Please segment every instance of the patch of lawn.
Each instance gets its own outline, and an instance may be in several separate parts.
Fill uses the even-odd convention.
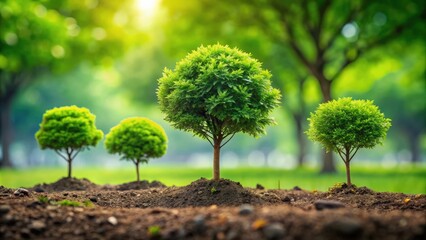
[[[346,181],[344,169],[339,169],[337,174],[319,174],[317,169],[301,169],[287,170],[272,168],[257,168],[241,167],[232,169],[221,169],[222,178],[226,178],[239,182],[246,187],[255,187],[257,183],[269,189],[290,189],[297,186],[303,189],[325,191],[336,183],[342,182]],[[375,167],[366,167],[354,166],[352,169],[352,175],[353,183],[358,186],[365,186],[376,191],[399,192],[415,194],[426,194],[426,167],[412,166],[407,166],[387,169]],[[4,169],[0,170],[0,185],[10,188],[25,187],[30,187],[43,182],[48,183],[56,181],[65,176],[66,168],[33,168],[31,169]],[[145,166],[140,169],[141,179],[151,180],[158,180],[169,186],[173,185],[180,186],[186,185],[202,177],[210,179],[212,176],[212,170],[205,168],[169,167]],[[75,168],[73,172],[75,177],[80,178],[86,178],[97,184],[119,184],[136,180],[136,173],[133,167],[125,168],[107,169],[96,167],[89,168]]]

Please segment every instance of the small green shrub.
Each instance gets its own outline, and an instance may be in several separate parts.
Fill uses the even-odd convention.
[[[42,195],[38,197],[38,202],[45,204],[47,204],[51,201],[50,200],[47,196],[43,195]]]
[[[156,123],[146,118],[140,117],[134,117],[132,118],[128,118],[122,121],[116,126],[112,128],[106,137],[105,146],[109,153],[118,153],[121,157],[123,159],[132,161],[136,165],[137,181],[140,182],[139,169],[139,163],[147,163],[150,158],[158,158],[162,156],[166,153],[167,145],[167,137],[162,127]]]
[[[68,162],[68,177],[71,178],[72,165],[72,161],[80,151],[91,146],[95,146],[103,136],[103,132],[95,127],[95,116],[86,108],[80,108],[76,106],[64,106],[66,107],[54,108],[45,112],[39,129],[35,135],[37,141],[42,149],[48,148],[54,150],[57,154]]]
[[[161,230],[160,226],[157,226],[156,225],[148,227],[148,235],[152,237],[156,237],[160,236],[160,232]]]
[[[275,122],[270,113],[280,105],[280,91],[272,87],[270,81],[271,75],[268,71],[263,69],[261,63],[248,54],[237,49],[215,44],[206,47],[202,46],[190,53],[183,59],[177,63],[174,70],[165,69],[162,76],[159,80],[158,97],[161,110],[166,115],[165,119],[178,129],[190,132],[208,141],[213,146],[213,178],[217,181],[220,177],[220,149],[233,138],[235,134],[239,132],[246,133],[255,137],[265,133],[265,128]]]
[[[56,204],[60,206],[67,206],[74,207],[78,207],[82,206],[82,203],[81,203],[77,201],[74,201],[65,199],[60,201],[59,201],[54,204]]]
[[[351,187],[350,170],[350,162],[360,148],[372,148],[378,144],[382,144],[387,132],[391,125],[391,120],[384,117],[384,114],[379,111],[378,107],[374,105],[372,101],[366,100],[352,100],[352,98],[342,98],[321,104],[315,112],[310,114],[309,123],[309,129],[306,133],[311,140],[318,142],[324,146],[329,151],[333,151],[337,152],[346,165],[347,183]]]

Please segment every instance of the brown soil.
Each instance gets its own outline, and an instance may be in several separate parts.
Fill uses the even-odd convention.
[[[150,183],[145,181],[129,183],[116,186],[98,186],[85,179],[62,179],[55,183],[38,185],[26,191],[19,189],[10,189],[0,186],[0,239],[182,239],[355,239],[426,239],[426,195],[421,194],[415,195],[376,192],[364,187],[357,188],[344,185],[336,187],[327,192],[311,192],[295,188],[291,190],[275,190],[243,188],[240,184],[229,180],[216,181],[200,179],[185,187],[165,187],[159,182]],[[73,207],[59,205],[60,200],[67,200],[79,202],[81,206]]]

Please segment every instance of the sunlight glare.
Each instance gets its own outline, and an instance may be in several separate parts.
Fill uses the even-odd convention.
[[[159,0],[136,0],[135,4],[136,4],[135,8],[138,12],[139,14],[138,19],[139,17],[139,27],[142,29],[146,29],[151,27],[154,20],[154,18],[156,14],[158,5],[159,5]]]
[[[153,16],[158,5],[158,0],[136,0],[136,5],[139,12],[146,17],[151,17]]]

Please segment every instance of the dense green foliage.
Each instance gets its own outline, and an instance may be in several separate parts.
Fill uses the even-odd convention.
[[[167,145],[167,138],[166,134],[161,126],[149,119],[141,117],[131,117],[133,118],[128,118],[122,121],[116,126],[112,128],[106,136],[105,146],[109,153],[117,153],[122,156],[123,159],[130,160],[136,165],[137,179],[139,182],[139,163],[147,163],[150,158],[158,158],[162,156],[166,153]]]
[[[360,148],[372,148],[378,144],[382,144],[387,132],[391,125],[391,120],[386,118],[372,102],[367,100],[352,100],[352,98],[340,98],[340,99],[321,104],[318,108],[315,113],[312,113],[309,119],[310,125],[307,135],[311,140],[316,141],[323,145],[329,151],[334,151],[338,153],[347,166],[348,173],[348,183],[350,186],[349,169],[349,163]]]
[[[159,81],[158,96],[161,109],[166,115],[165,119],[170,122],[175,128],[192,132],[196,135],[209,141],[214,148],[214,179],[219,178],[219,149],[225,144],[238,132],[247,133],[254,136],[264,133],[265,127],[274,123],[269,113],[279,105],[280,95],[279,91],[271,86],[270,80],[271,74],[267,71],[262,69],[260,63],[249,55],[237,49],[217,44],[205,47],[201,46],[177,63],[174,70],[165,69],[162,77]]]
[[[46,111],[40,125],[40,129],[36,132],[35,137],[41,148],[44,149],[48,148],[54,150],[63,158],[68,162],[69,166],[68,173],[68,177],[71,177],[71,163],[78,153],[86,147],[95,146],[103,136],[103,132],[95,127],[95,116],[86,108],[82,108],[75,106],[64,106]]]

